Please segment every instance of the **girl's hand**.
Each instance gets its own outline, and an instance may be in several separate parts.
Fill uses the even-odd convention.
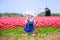
[[[28,21],[28,18],[26,18],[25,22],[27,25]]]
[[[28,22],[26,19],[25,23],[27,24]]]

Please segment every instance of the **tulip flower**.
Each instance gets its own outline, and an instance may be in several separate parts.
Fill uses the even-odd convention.
[[[21,26],[25,27],[26,23],[25,20],[27,19],[24,17],[19,17],[21,18],[16,17],[6,18],[8,17],[2,18],[1,16],[0,21],[0,30],[3,30],[12,28],[16,28],[18,26],[19,27],[23,27]],[[60,17],[58,16],[52,17],[54,16],[48,17],[44,17],[46,16],[42,17],[36,17],[35,20],[34,26],[38,28],[43,27],[50,27],[48,26],[56,27],[60,27]]]

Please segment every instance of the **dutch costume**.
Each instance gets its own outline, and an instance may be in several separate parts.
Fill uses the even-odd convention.
[[[34,30],[34,18],[30,19],[29,16],[27,22],[28,20],[28,22],[25,27],[24,30],[25,33],[32,33]]]

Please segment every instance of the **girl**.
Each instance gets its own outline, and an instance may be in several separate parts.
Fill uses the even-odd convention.
[[[27,21],[26,20],[27,23],[24,29],[24,32],[29,34],[33,33],[34,29],[34,24],[35,20],[34,19],[34,14],[33,16],[30,12],[30,14],[28,14]],[[26,35],[27,35],[27,34],[26,33]]]

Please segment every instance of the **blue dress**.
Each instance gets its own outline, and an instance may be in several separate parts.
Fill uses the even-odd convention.
[[[32,32],[34,31],[34,18],[31,22],[29,18],[28,17],[28,24],[27,22],[25,29],[24,27],[24,32],[29,32],[27,33]]]

